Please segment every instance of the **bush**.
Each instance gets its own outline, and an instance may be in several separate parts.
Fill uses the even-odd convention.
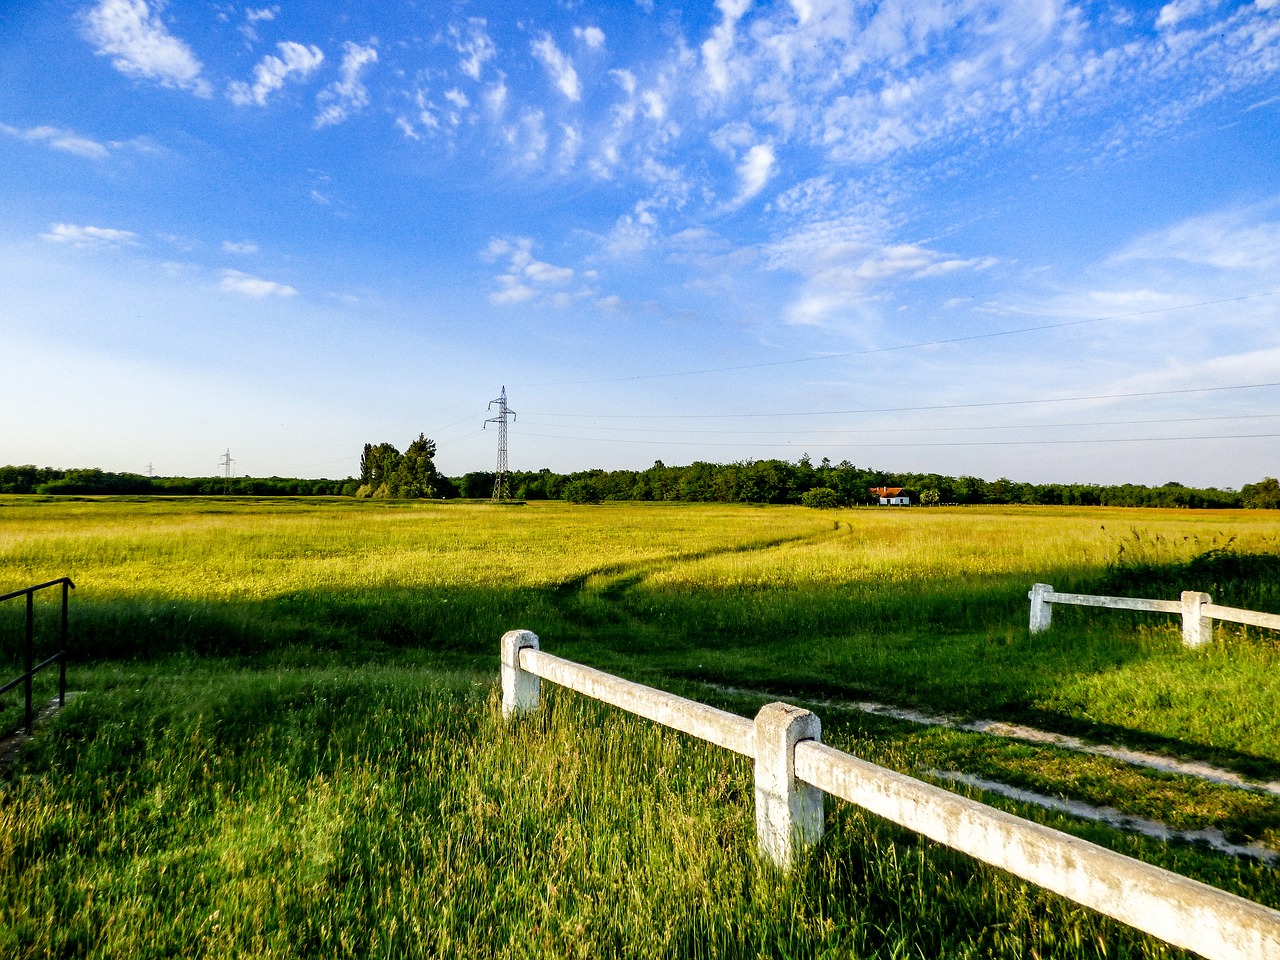
[[[601,498],[599,492],[593,483],[584,479],[572,480],[565,486],[562,493],[562,498],[566,501],[578,504],[599,503]]]
[[[817,509],[833,509],[840,506],[839,499],[835,491],[827,487],[817,487],[804,492],[800,499],[801,504],[807,507]]]

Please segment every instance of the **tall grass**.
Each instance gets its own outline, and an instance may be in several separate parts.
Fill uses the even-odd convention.
[[[538,631],[549,650],[748,714],[767,698],[863,699],[999,717],[1206,759],[1252,774],[1280,776],[1280,687],[1273,640],[1255,631],[1220,631],[1220,643],[1194,652],[1180,647],[1176,619],[1094,610],[1060,610],[1048,635],[1028,636],[1026,590],[1038,580],[1066,589],[1170,596],[1191,587],[1266,607],[1280,597],[1278,521],[1262,513],[1030,508],[820,511],[746,506],[398,504],[316,500],[0,499],[0,590],[69,574],[79,586],[72,599],[73,686],[88,690],[0,778],[0,950],[5,956],[288,955],[1060,957],[1173,955],[1156,944],[843,806],[829,809],[830,836],[794,877],[781,878],[753,856],[749,771],[741,760],[565,694],[526,723],[502,725],[492,701],[499,635],[517,625]],[[959,769],[1176,823],[1274,843],[1280,838],[1280,806],[1273,799],[1124,768],[1118,764],[821,707],[829,741],[900,770]],[[1205,851],[1130,838],[1054,814],[1035,817],[1262,901],[1280,905],[1274,871]],[[0,604],[0,664],[17,665],[22,610]],[[38,643],[46,649],[56,629],[56,607],[41,600]],[[8,696],[0,722],[13,721],[16,698]]]
[[[572,695],[550,693],[538,714],[513,726],[502,722],[489,685],[465,676],[402,669],[218,671],[203,663],[175,663],[99,674],[102,689],[76,702],[0,791],[0,950],[13,957],[89,956],[702,957],[1096,957],[1161,957],[1172,953],[1144,937],[843,806],[831,805],[829,837],[789,878],[755,856],[749,762]],[[1238,866],[1227,885],[1266,888],[1265,871]]]

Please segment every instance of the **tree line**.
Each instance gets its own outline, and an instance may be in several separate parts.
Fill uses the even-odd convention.
[[[1175,482],[1153,487],[1136,484],[1034,484],[1002,478],[992,481],[976,477],[890,471],[858,467],[846,461],[834,465],[826,458],[816,465],[806,455],[796,462],[774,459],[718,464],[698,461],[686,466],[668,466],[658,460],[647,470],[586,470],[562,475],[546,469],[535,472],[514,471],[509,475],[511,491],[518,500],[561,499],[575,502],[628,501],[737,502],[781,504],[811,502],[837,506],[851,506],[879,502],[871,490],[876,487],[901,487],[914,503],[963,504],[1005,504],[1203,508],[1280,507],[1280,484],[1271,479],[1245,486],[1241,491],[1188,487]],[[457,484],[462,497],[486,497],[493,488],[494,473],[474,472],[460,478]],[[820,496],[805,496],[823,490]]]
[[[656,501],[795,504],[849,506],[876,502],[871,487],[901,486],[914,503],[1215,508],[1280,508],[1280,482],[1271,477],[1236,490],[1189,487],[1173,482],[1162,485],[1039,484],[932,473],[892,472],[823,460],[815,465],[806,455],[795,462],[773,459],[719,464],[699,461],[683,466],[668,466],[659,460],[646,470],[512,471],[508,477],[513,497],[522,500],[563,500],[580,503],[611,501]],[[479,471],[452,478],[439,473],[434,463],[436,444],[421,434],[403,453],[390,443],[365,444],[359,463],[360,475],[342,480],[281,478],[155,477],[90,469],[37,468],[33,465],[0,467],[0,493],[76,494],[342,496],[380,498],[488,498],[493,490],[495,473]]]

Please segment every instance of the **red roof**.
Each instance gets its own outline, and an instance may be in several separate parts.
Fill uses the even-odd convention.
[[[876,487],[869,490],[870,494],[882,497],[893,497],[899,495],[903,488],[899,487]]]

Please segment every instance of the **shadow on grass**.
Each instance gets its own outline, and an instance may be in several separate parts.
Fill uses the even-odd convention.
[[[626,566],[606,566],[566,583],[542,588],[492,587],[296,591],[251,602],[184,601],[164,597],[91,600],[83,590],[73,598],[70,645],[72,686],[76,662],[148,661],[178,654],[263,665],[405,663],[497,673],[498,639],[509,628],[532,629],[551,652],[661,687],[691,679],[759,690],[781,697],[876,701],[969,717],[1013,720],[1094,740],[1201,759],[1257,776],[1280,777],[1280,739],[1273,753],[1208,746],[1174,728],[1136,730],[1113,716],[1090,716],[1089,706],[1055,701],[1055,692],[1126,670],[1172,668],[1191,655],[1152,628],[1159,617],[1066,609],[1048,634],[1032,637],[1026,631],[1028,583],[1006,574],[957,582],[679,590],[653,587],[647,574],[692,559],[686,556]],[[1217,553],[1211,560],[1226,600],[1243,596],[1255,561]],[[22,611],[0,609],[0,668],[21,662]],[[1187,563],[1170,570],[1148,564],[1140,569],[1147,585],[1185,575]],[[57,616],[42,615],[37,648],[53,639]],[[1136,575],[1132,564],[1108,569],[1106,587]],[[1257,564],[1264,584],[1280,578],[1280,561]],[[1058,571],[1054,580],[1089,590],[1067,571]],[[1208,703],[1209,716],[1230,706]]]

